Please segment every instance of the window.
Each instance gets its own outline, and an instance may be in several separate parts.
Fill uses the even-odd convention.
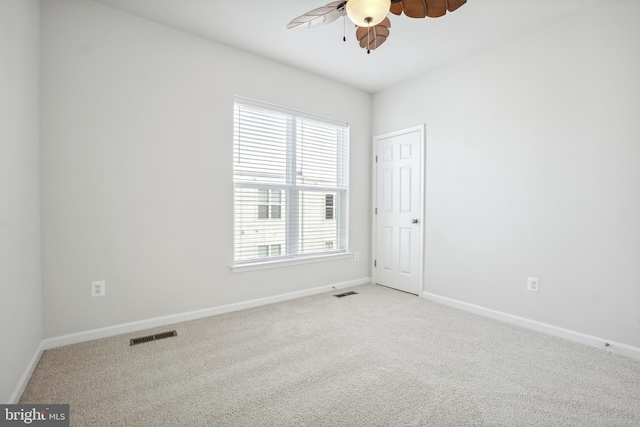
[[[237,265],[268,260],[297,258],[345,252],[347,248],[348,168],[349,132],[347,124],[236,97],[234,109],[234,260]]]
[[[281,246],[280,244],[276,244],[274,245],[270,245],[270,249],[271,251],[270,256],[280,256],[281,254]]]
[[[269,255],[269,246],[267,245],[258,245],[257,248],[257,257],[268,257]]]
[[[280,190],[274,190],[262,189],[258,191],[258,212],[257,210],[258,219],[281,219],[281,194]]]
[[[334,195],[332,194],[326,194],[325,197],[325,218],[326,220],[330,220],[334,219]]]
[[[273,245],[258,245],[256,249],[256,254],[258,258],[273,256],[281,256],[281,244],[275,244]]]

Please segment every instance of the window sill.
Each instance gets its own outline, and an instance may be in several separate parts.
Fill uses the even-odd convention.
[[[311,256],[302,258],[278,260],[234,265],[230,267],[233,273],[252,271],[267,269],[278,268],[304,264],[351,258],[352,254],[351,252],[343,252],[336,254]]]

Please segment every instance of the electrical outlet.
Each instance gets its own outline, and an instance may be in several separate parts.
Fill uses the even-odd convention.
[[[533,292],[539,292],[539,279],[537,278],[528,277],[527,282],[527,290]]]
[[[107,295],[106,294],[106,282],[104,281],[93,281],[91,285],[91,292],[93,297],[98,297]]]
[[[359,261],[360,257],[359,256],[359,252],[355,252],[354,255],[354,259],[355,261]]]

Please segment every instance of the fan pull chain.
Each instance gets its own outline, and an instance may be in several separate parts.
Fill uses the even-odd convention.
[[[374,49],[376,49],[378,47],[377,44],[378,39],[377,36],[377,28],[375,25],[373,28],[373,35],[374,39],[373,41],[374,45]]]
[[[343,15],[343,42],[346,42],[346,15]]]

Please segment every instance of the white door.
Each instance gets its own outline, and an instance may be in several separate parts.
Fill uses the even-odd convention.
[[[376,152],[375,183],[374,244],[374,278],[376,283],[420,296],[422,284],[422,265],[423,229],[422,225],[423,207],[422,197],[424,133],[424,126],[419,126],[388,134],[374,137]]]

